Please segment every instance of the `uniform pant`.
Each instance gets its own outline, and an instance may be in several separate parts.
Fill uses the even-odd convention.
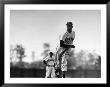
[[[62,49],[61,53],[59,55],[59,62],[61,63],[58,63],[62,66],[60,66],[62,71],[67,71],[67,60],[69,56],[69,53],[71,49]]]
[[[68,55],[64,55],[62,58],[61,63],[61,70],[63,71],[67,71],[67,63]]]
[[[55,69],[52,65],[52,67],[50,66],[46,66],[46,74],[45,78],[55,78],[56,74],[55,76]]]

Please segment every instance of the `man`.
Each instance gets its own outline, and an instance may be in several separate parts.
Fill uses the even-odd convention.
[[[46,65],[46,74],[45,78],[55,78],[55,66],[54,68],[55,64],[55,58],[52,52],[51,53],[50,51],[49,56],[47,56],[47,57],[43,59],[43,61]]]
[[[61,64],[60,68],[61,66],[62,76],[64,78],[65,78],[65,74],[67,70],[67,60],[69,56],[69,54],[71,50],[71,48],[75,48],[74,44],[73,46],[73,41],[75,37],[75,33],[76,32],[72,31],[73,26],[72,22],[67,22],[66,26],[67,24],[67,32],[65,33],[64,34],[62,38],[62,40],[60,40],[60,49],[58,49],[59,53],[59,58],[58,56],[59,64],[60,66]]]

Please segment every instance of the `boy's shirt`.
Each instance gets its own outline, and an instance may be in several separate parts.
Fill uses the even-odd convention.
[[[47,65],[54,65],[55,63],[55,57],[53,55],[52,57],[48,56],[45,58],[44,59],[47,63]]]

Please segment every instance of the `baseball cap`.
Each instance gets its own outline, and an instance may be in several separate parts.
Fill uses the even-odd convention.
[[[67,25],[71,25],[72,27],[73,23],[71,22],[67,22],[66,26]]]

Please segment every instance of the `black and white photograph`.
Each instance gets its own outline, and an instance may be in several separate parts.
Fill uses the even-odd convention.
[[[7,81],[11,82],[11,79],[17,83],[17,81],[21,82],[20,80],[24,81],[24,84],[27,80],[27,82],[32,81],[28,79],[38,79],[35,81],[31,83],[36,83],[42,81],[42,82],[48,78],[51,78],[46,82],[54,80],[61,83],[64,81],[66,83],[74,83],[74,82],[78,83],[79,80],[79,84],[82,78],[84,82],[88,81],[89,83],[101,81],[106,82],[106,47],[106,16],[106,6],[104,5],[83,5],[79,6],[75,5],[65,5],[67,6],[61,5],[51,5],[43,5],[35,5],[30,7],[25,5],[23,9],[23,5],[13,5],[7,5],[6,7],[5,14],[7,13],[5,25],[6,41],[5,45],[7,50],[6,49],[5,65],[6,63],[5,70],[6,70],[5,74],[5,78],[7,78]],[[65,79],[71,79],[68,81]],[[73,82],[70,80],[73,79]],[[11,9],[8,8],[10,7]]]

